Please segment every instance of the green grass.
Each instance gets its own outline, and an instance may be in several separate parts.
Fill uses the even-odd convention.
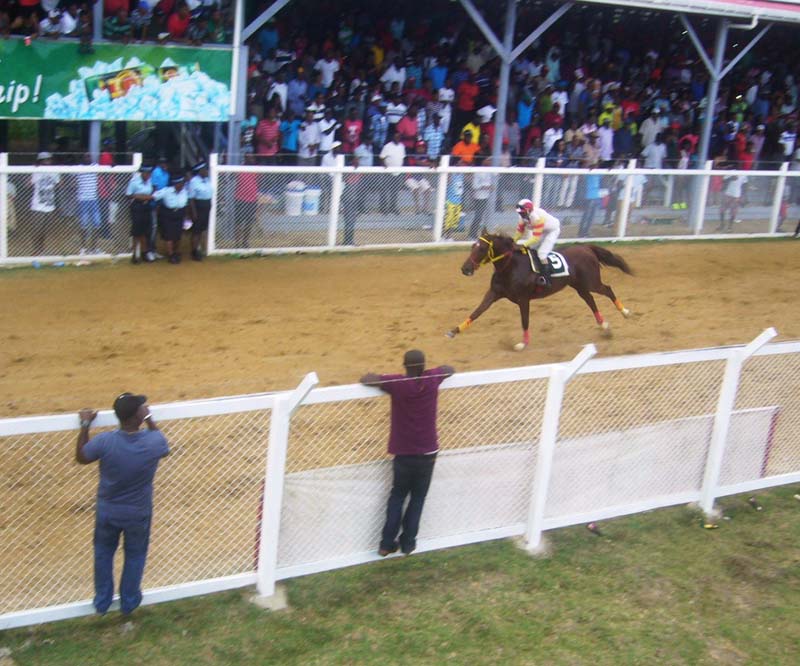
[[[628,665],[701,664],[796,665],[800,631],[800,502],[793,498],[797,488],[785,487],[759,495],[764,511],[756,512],[744,495],[720,501],[726,517],[715,530],[703,530],[701,517],[685,507],[657,511],[601,524],[602,536],[596,536],[582,526],[549,533],[552,553],[548,559],[531,558],[508,540],[401,558],[288,581],[289,610],[275,613],[260,610],[246,601],[250,589],[138,609],[129,632],[118,614],[0,633],[0,647],[10,647],[14,664],[80,665],[107,664],[190,665],[425,664],[555,664]]]

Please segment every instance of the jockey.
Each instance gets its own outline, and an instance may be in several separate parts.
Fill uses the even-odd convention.
[[[551,267],[547,257],[553,249],[560,233],[560,221],[556,218],[540,208],[536,208],[531,200],[523,199],[518,202],[516,209],[520,218],[514,239],[517,244],[530,249],[535,246],[540,268],[540,282],[547,287],[551,285],[550,277]]]

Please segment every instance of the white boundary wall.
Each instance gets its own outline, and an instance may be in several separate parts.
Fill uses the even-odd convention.
[[[792,433],[800,423],[800,408],[789,399],[778,405],[770,398],[796,380],[800,342],[766,343],[777,334],[770,328],[746,346],[740,346],[595,359],[592,344],[567,363],[455,374],[442,385],[443,393],[462,390],[521,391],[526,382],[547,383],[540,430],[527,441],[503,441],[504,430],[482,445],[442,451],[425,509],[418,550],[427,551],[523,534],[530,551],[541,547],[542,531],[696,501],[709,514],[717,497],[800,482],[800,456],[793,448],[775,473],[771,455],[776,422],[788,421]],[[253,585],[266,597],[274,594],[276,581],[377,560],[376,548],[391,476],[389,460],[286,472],[292,418],[297,408],[347,408],[350,402],[378,399],[382,392],[360,385],[316,388],[317,376],[311,372],[294,391],[153,406],[154,417],[169,427],[170,421],[270,411],[270,425],[262,440],[266,466],[257,563],[252,571],[144,590],[144,605]],[[674,419],[657,419],[632,427],[622,420],[619,428],[559,437],[560,420],[573,406],[567,386],[571,379],[595,381],[626,373],[625,385],[640,374],[721,366],[725,374],[709,373],[711,392],[718,394],[716,411]],[[92,603],[88,600],[13,610],[0,615],[0,630],[92,614]],[[78,430],[77,415],[66,414],[0,420],[1,438]],[[743,367],[766,360],[774,365],[757,369],[757,406],[747,409],[735,409]],[[464,416],[468,428],[480,426],[485,413],[479,409]],[[36,572],[58,589],[63,571]],[[98,416],[97,427],[115,426],[113,414],[106,410]],[[312,421],[318,439],[326,423]],[[12,544],[0,542],[0,561]],[[86,541],[86,557],[91,553],[91,541]],[[510,415],[496,413],[501,422]],[[331,426],[338,438],[340,426]],[[630,484],[633,493],[622,492]]]

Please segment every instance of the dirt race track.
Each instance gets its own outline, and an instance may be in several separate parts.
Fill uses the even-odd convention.
[[[518,309],[506,301],[494,305],[470,330],[450,341],[442,333],[463,320],[482,298],[491,272],[484,267],[471,279],[459,273],[467,250],[209,260],[201,264],[134,266],[126,262],[77,268],[18,269],[0,272],[0,299],[6,305],[0,327],[0,408],[3,416],[59,412],[89,406],[108,408],[121,390],[146,391],[152,403],[293,388],[307,372],[316,371],[323,385],[354,383],[366,370],[399,371],[402,352],[411,346],[425,349],[431,363],[449,362],[461,371],[569,360],[587,343],[594,342],[603,356],[747,342],[770,325],[785,339],[800,339],[800,314],[794,303],[800,271],[800,241],[676,244],[619,245],[613,249],[625,257],[637,273],[635,278],[604,268],[605,279],[636,316],[625,321],[605,298],[598,303],[613,327],[613,337],[603,337],[585,303],[570,289],[533,306],[531,347],[522,353],[511,350],[520,337]],[[148,588],[253,571],[270,414],[265,411],[164,422],[173,453],[159,471],[152,547],[144,587]],[[73,463],[75,431],[5,438],[0,488],[0,570],[0,613],[85,599],[91,597],[91,539],[96,473]],[[578,377],[570,385],[559,433],[566,437],[714,413],[724,363],[706,362],[682,366]],[[301,407],[293,418],[287,466],[289,472],[385,459],[387,403],[367,400]],[[537,441],[539,427],[546,380],[525,383],[454,389],[442,395],[440,424],[441,448],[449,449],[489,443]],[[796,380],[775,383],[774,376],[796,378],[800,372],[797,357],[751,361],[737,406],[744,408],[776,404],[785,408],[775,436],[768,473],[796,470],[800,407]]]
[[[452,341],[444,338],[445,330],[461,322],[480,301],[491,272],[485,267],[469,279],[458,271],[467,250],[320,256],[309,255],[208,261],[133,266],[126,262],[77,268],[16,269],[0,272],[0,299],[6,305],[0,327],[0,415],[13,416],[74,410],[86,405],[106,408],[121,390],[145,391],[154,402],[293,388],[307,372],[317,371],[322,385],[353,383],[366,370],[396,371],[405,348],[424,348],[432,363],[450,362],[459,370],[487,369],[568,360],[586,343],[595,342],[601,356],[744,343],[769,326],[777,327],[781,339],[800,339],[800,312],[795,305],[800,275],[800,242],[770,242],[679,243],[614,246],[637,272],[634,278],[603,268],[604,279],[637,317],[625,321],[605,298],[598,297],[598,304],[612,326],[612,337],[602,336],[584,302],[570,289],[532,305],[532,346],[522,353],[511,350],[520,333],[517,307],[506,301],[495,304],[472,328]]]

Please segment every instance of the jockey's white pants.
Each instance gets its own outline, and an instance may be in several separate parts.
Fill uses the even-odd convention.
[[[550,230],[546,229],[543,232],[541,240],[537,248],[537,253],[539,258],[543,263],[546,262],[549,254],[554,248],[557,240],[560,234],[560,228]]]

